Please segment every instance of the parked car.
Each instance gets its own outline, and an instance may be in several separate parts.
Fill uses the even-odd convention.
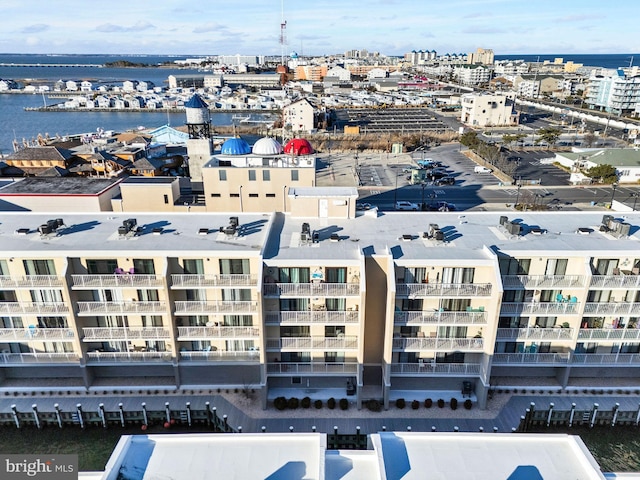
[[[370,210],[372,208],[371,204],[367,203],[356,203],[356,210],[362,211],[366,210]]]
[[[417,211],[420,209],[418,204],[406,201],[397,201],[395,205],[395,209],[397,210],[412,211]]]
[[[450,176],[446,176],[436,180],[435,184],[440,186],[445,185],[454,185],[455,183],[455,178]]]
[[[443,212],[452,211],[456,211],[456,207],[455,204],[449,203],[445,201],[437,201],[439,202],[432,203],[428,205],[428,210],[433,211],[439,211]]]
[[[489,167],[479,166],[479,165],[474,167],[474,173],[492,173],[492,169],[488,168]]]

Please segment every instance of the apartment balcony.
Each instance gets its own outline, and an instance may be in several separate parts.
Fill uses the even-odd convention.
[[[640,275],[632,274],[629,270],[629,274],[609,275],[597,275],[591,277],[590,288],[599,289],[631,289],[640,288]]]
[[[115,289],[120,288],[154,288],[162,288],[163,284],[163,277],[155,275],[139,274],[114,274],[110,275],[72,275],[72,290],[91,290],[105,288]]]
[[[459,284],[435,283],[401,283],[396,285],[396,297],[407,297],[411,298],[430,297],[463,297],[490,296],[492,291],[492,284],[488,283],[482,284],[463,283]]]
[[[359,322],[359,311],[324,311],[281,311],[267,312],[265,316],[265,324],[270,325],[292,325],[315,324],[353,324]]]
[[[131,352],[86,352],[87,364],[102,364],[125,363],[166,363],[172,361],[172,352],[141,352],[133,351]]]
[[[192,351],[180,350],[180,361],[191,362],[249,362],[258,363],[260,360],[260,356],[259,351],[255,350],[249,351]]]
[[[606,365],[629,366],[636,366],[640,367],[640,354],[623,354],[619,353],[617,354],[613,353],[609,354],[581,354],[573,353],[571,360],[571,365]]]
[[[481,371],[481,364],[477,363],[457,363],[416,362],[412,363],[392,363],[390,366],[391,375],[425,375],[429,376],[438,375],[479,375]]]
[[[98,316],[135,314],[154,315],[162,315],[166,313],[166,303],[158,301],[113,301],[109,302],[77,302],[79,316]]]
[[[46,341],[72,341],[75,335],[74,330],[67,328],[39,328],[34,326],[33,328],[0,328],[0,342]]]
[[[493,355],[492,366],[513,365],[566,365],[569,361],[569,353],[497,353]]]
[[[217,275],[177,274],[171,275],[171,289],[192,289],[214,287],[237,287],[246,286],[248,287],[257,286],[258,280],[257,275],[241,274]]]
[[[65,284],[64,277],[47,275],[29,275],[27,276],[0,276],[0,289],[22,289],[24,288],[29,289],[55,287],[61,287]]]
[[[553,316],[562,315],[577,315],[579,312],[579,304],[576,302],[506,302],[501,304],[500,314],[504,316],[523,315]]]
[[[623,316],[637,316],[640,311],[640,303],[632,302],[612,302],[608,303],[585,303],[584,316],[591,315],[606,316],[610,315]]]
[[[360,283],[278,283],[276,284],[263,284],[263,296],[270,297],[335,297],[360,296]]]
[[[0,302],[0,314],[12,315],[13,314],[40,315],[51,316],[66,315],[70,314],[68,305],[63,302],[11,302]]]
[[[44,364],[75,363],[79,363],[79,356],[75,353],[68,352],[64,353],[0,353],[0,364]]]
[[[562,328],[558,326],[553,328],[498,328],[496,338],[497,341],[533,340],[548,341],[569,341],[573,340],[574,328]]]
[[[175,301],[175,315],[194,315],[217,314],[245,314],[256,313],[258,309],[258,303],[254,301]]]
[[[435,311],[431,312],[421,311],[397,311],[394,315],[394,323],[397,325],[423,325],[427,324],[440,325],[487,325],[487,313],[483,311]]]
[[[358,350],[358,337],[354,336],[330,337],[311,336],[309,337],[293,337],[271,338],[267,338],[267,349],[272,351],[301,350],[325,350],[329,351],[346,350]]]
[[[587,277],[583,275],[504,275],[502,277],[503,287],[506,289],[546,289],[569,288],[581,288],[585,286]]]
[[[640,329],[622,329],[624,328],[615,329],[611,328],[603,329],[591,328],[593,329],[580,329],[578,335],[578,340],[585,340],[589,341],[598,340],[613,340],[636,341],[640,341]]]
[[[282,362],[280,363],[267,363],[267,375],[277,376],[278,375],[288,376],[293,375],[351,375],[357,375],[358,371],[358,362],[310,362],[304,363]]]
[[[133,340],[165,340],[170,338],[170,329],[161,327],[88,327],[83,329],[83,342],[109,341],[114,340],[122,341]]]
[[[393,350],[400,351],[465,351],[474,352],[483,351],[484,343],[483,338],[455,338],[397,337],[393,337]]]
[[[192,341],[218,339],[258,339],[260,335],[260,329],[256,327],[230,326],[194,326],[190,327],[178,327],[178,341]]]

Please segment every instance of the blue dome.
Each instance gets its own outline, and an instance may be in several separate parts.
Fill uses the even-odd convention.
[[[236,155],[251,154],[251,148],[247,142],[240,138],[235,137],[227,140],[222,144],[221,151],[222,154],[231,155]]]

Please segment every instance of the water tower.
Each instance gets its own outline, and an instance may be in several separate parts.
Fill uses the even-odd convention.
[[[189,175],[191,182],[192,191],[198,193],[203,192],[202,177],[202,169],[204,164],[210,160],[213,151],[213,147],[211,135],[211,121],[209,109],[207,104],[198,94],[194,94],[185,105],[186,117],[186,124],[189,136],[187,143],[187,150],[189,171]]]

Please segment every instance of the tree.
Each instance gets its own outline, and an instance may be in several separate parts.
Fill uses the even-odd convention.
[[[550,147],[554,145],[558,140],[562,132],[558,129],[554,128],[544,128],[537,131],[539,137],[537,138],[535,143],[537,144],[543,141],[547,143]]]
[[[590,147],[595,143],[596,139],[595,135],[592,133],[588,133],[584,135],[583,140],[584,142],[587,147]]]
[[[477,133],[473,131],[468,131],[461,135],[460,139],[460,143],[472,149],[476,147],[480,142],[480,141],[477,136]]]
[[[528,136],[525,134],[519,133],[517,134],[503,134],[502,139],[503,143],[508,144],[516,144]]]
[[[585,175],[593,180],[597,181],[599,183],[611,184],[617,181],[618,177],[614,166],[606,164],[601,164],[590,168],[584,172]]]

